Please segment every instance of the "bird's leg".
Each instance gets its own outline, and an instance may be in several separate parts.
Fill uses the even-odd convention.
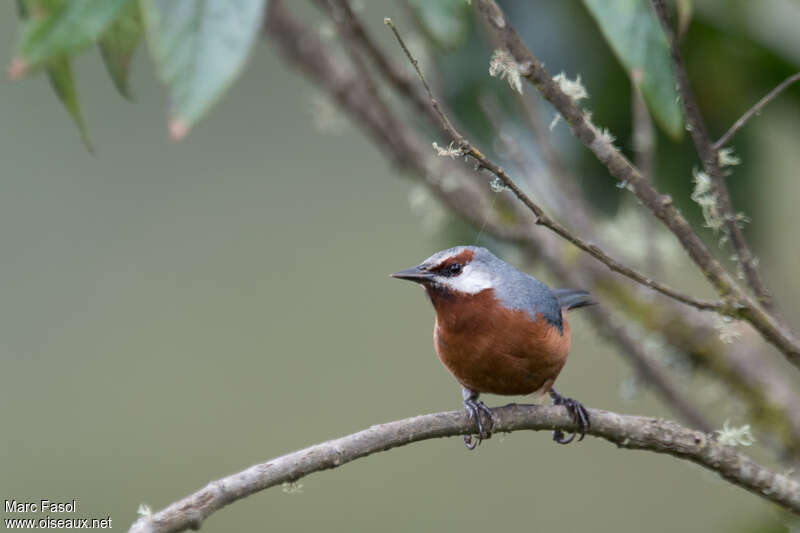
[[[464,441],[467,448],[471,450],[475,448],[483,439],[487,439],[491,437],[491,431],[493,427],[493,418],[491,409],[486,406],[482,401],[478,400],[479,393],[467,388],[462,388],[463,405],[470,419],[475,420],[477,425],[478,433],[473,440],[473,435],[464,435]],[[489,426],[485,428],[480,414],[485,414]]]
[[[573,421],[577,426],[577,431],[568,438],[565,438],[564,432],[557,428],[553,433],[553,440],[561,444],[570,444],[577,434],[580,434],[579,441],[583,439],[587,430],[590,428],[590,421],[588,412],[584,406],[579,402],[571,398],[566,398],[562,396],[552,387],[549,392],[554,405],[560,405],[566,407]]]

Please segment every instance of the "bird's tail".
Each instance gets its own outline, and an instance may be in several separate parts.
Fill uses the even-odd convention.
[[[556,297],[561,307],[567,310],[570,310],[578,308],[597,304],[588,291],[576,289],[553,289],[552,292]]]

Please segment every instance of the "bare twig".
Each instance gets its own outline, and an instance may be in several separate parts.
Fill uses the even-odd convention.
[[[725,229],[748,284],[763,307],[779,321],[783,322],[774,305],[771,294],[763,281],[757,268],[757,263],[749,247],[734,209],[719,159],[719,152],[712,143],[696,101],[681,54],[679,41],[672,27],[669,13],[664,0],[652,0],[656,13],[665,32],[669,43],[680,97],[685,112],[689,130],[706,173],[710,176],[712,192],[724,223]]]
[[[276,485],[294,482],[312,473],[335,468],[362,457],[424,440],[468,434],[475,431],[474,424],[463,411],[429,414],[374,426],[353,434],[296,451],[212,482],[202,489],[151,515],[142,517],[130,527],[130,533],[163,533],[197,529],[208,516],[229,504]],[[683,427],[673,422],[652,418],[623,415],[590,408],[592,426],[587,433],[611,442],[621,448],[645,450],[670,455],[696,463],[718,474],[728,481],[796,513],[800,513],[800,483],[767,469],[733,448],[718,443],[713,436]],[[495,432],[560,429],[571,432],[575,427],[565,408],[558,406],[512,405],[493,409]],[[490,444],[486,443],[484,453],[491,453]]]
[[[575,235],[547,215],[540,206],[531,199],[502,168],[491,161],[479,150],[470,143],[453,125],[449,118],[444,114],[438,101],[433,94],[416,60],[410,52],[396,28],[389,18],[384,21],[389,25],[403,50],[415,69],[429,96],[431,105],[439,117],[441,127],[457,145],[463,155],[468,155],[476,160],[482,168],[487,169],[499,179],[535,216],[534,223],[546,227],[605,264],[612,270],[624,275],[641,284],[677,300],[702,310],[720,310],[726,306],[723,302],[703,300],[682,293],[648,277],[612,258],[596,245],[590,243]]]
[[[525,45],[494,0],[477,0],[478,6],[491,27],[500,37],[506,49],[512,54],[519,66],[521,74],[539,90],[543,97],[551,103],[564,118],[577,138],[606,166],[613,177],[629,187],[645,206],[670,229],[708,280],[729,305],[716,310],[721,313],[747,320],[759,331],[766,340],[776,346],[792,364],[800,368],[800,341],[778,321],[747,295],[713,255],[688,222],[673,204],[669,196],[660,194],[607,138],[589,121],[571,98],[562,91],[541,63]]]
[[[726,145],[737,132],[754,116],[760,113],[762,109],[779,95],[783,91],[795,82],[800,81],[800,72],[788,77],[763,97],[749,109],[713,144],[713,148],[717,151]]]

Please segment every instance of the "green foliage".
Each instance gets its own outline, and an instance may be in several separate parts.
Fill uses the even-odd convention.
[[[79,130],[81,137],[89,152],[93,152],[92,144],[88,134],[88,130],[82,114],[73,78],[71,66],[69,60],[66,56],[61,56],[51,61],[47,69],[47,74],[51,85],[77,126]]]
[[[83,117],[78,99],[68,55],[61,53],[48,58],[45,68],[51,85],[78,128],[83,141],[89,151],[93,151],[86,124]],[[25,43],[27,36],[33,34],[40,35],[46,38],[48,34],[44,29],[54,14],[63,12],[65,3],[61,0],[17,0],[18,11],[23,23],[21,43]],[[9,69],[10,76],[14,77],[15,64],[21,74],[27,68],[23,59],[16,58]]]
[[[125,6],[136,0],[72,0],[63,3],[41,2],[37,7],[33,1],[26,2],[35,7],[29,10],[30,15],[22,25],[21,35],[17,48],[16,57],[23,62],[27,70],[33,70],[42,66],[59,57],[77,52],[94,44],[104,31],[117,17]]]
[[[91,152],[91,145],[79,103],[70,64],[72,57],[96,44],[113,83],[124,97],[130,98],[129,71],[131,60],[143,36],[147,35],[150,50],[160,76],[169,88],[171,103],[170,135],[175,139],[181,139],[197,121],[204,116],[240,73],[257,39],[267,0],[16,0],[22,22],[16,50],[8,69],[10,79],[17,79],[41,69],[45,70],[56,93],[75,122],[87,147]]]
[[[604,36],[628,73],[638,84],[653,116],[662,129],[674,139],[681,138],[683,131],[683,117],[678,99],[674,74],[672,70],[670,54],[666,37],[647,0],[582,0],[597,22]]]
[[[131,99],[129,83],[129,70],[131,59],[141,40],[143,29],[138,2],[133,2],[128,4],[121,14],[103,34],[98,43],[104,63],[117,89],[124,97]]]
[[[150,50],[161,78],[170,88],[171,105],[170,134],[175,139],[181,139],[195,122],[202,117],[236,78],[244,65],[258,36],[266,0],[140,0]]]

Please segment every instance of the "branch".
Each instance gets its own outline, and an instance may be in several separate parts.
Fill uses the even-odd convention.
[[[229,504],[276,485],[294,482],[314,472],[336,468],[359,458],[424,440],[470,434],[475,430],[474,424],[462,410],[423,415],[373,426],[362,431],[287,454],[210,483],[202,489],[149,516],[143,516],[130,527],[130,533],[163,533],[197,529],[208,516]],[[685,428],[673,422],[653,418],[624,415],[590,408],[592,424],[588,434],[607,440],[621,448],[644,450],[670,455],[696,463],[718,474],[730,482],[800,515],[800,484],[786,476],[772,472],[733,448],[719,443],[714,436]],[[560,406],[512,405],[492,409],[495,432],[561,429],[569,432],[576,429],[566,409]]]
[[[676,75],[679,95],[685,111],[688,128],[702,162],[704,169],[711,179],[712,192],[736,256],[743,270],[748,284],[759,301],[767,311],[780,320],[770,294],[757,269],[757,263],[750,249],[736,215],[719,161],[719,152],[712,142],[697,104],[680,51],[680,45],[671,24],[670,17],[664,0],[651,0],[666,35],[671,50],[672,60]]]
[[[714,150],[718,150],[727,144],[736,133],[744,126],[746,122],[754,116],[760,113],[762,109],[782,92],[795,82],[800,81],[800,72],[799,72],[787,78],[768,93],[742,115],[713,145]]]
[[[716,311],[730,316],[747,320],[759,331],[766,340],[776,346],[794,366],[800,368],[800,341],[778,321],[751,299],[731,277],[709,250],[688,222],[674,205],[670,197],[659,193],[628,160],[585,116],[572,99],[561,90],[541,63],[526,46],[493,0],[478,0],[478,7],[491,27],[499,36],[505,47],[514,57],[520,68],[520,72],[565,119],[576,137],[606,166],[612,176],[629,187],[637,197],[676,237],[694,262],[724,300],[730,304]]]
[[[444,114],[438,101],[433,94],[415,59],[411,54],[393,23],[388,18],[383,21],[390,27],[407,57],[414,67],[429,97],[431,105],[438,115],[441,127],[458,146],[462,155],[468,155],[477,161],[481,167],[491,171],[535,216],[535,224],[544,226],[591,255],[615,271],[641,284],[679,301],[702,310],[712,310],[719,311],[725,307],[724,302],[703,300],[682,293],[648,277],[612,258],[596,245],[586,241],[572,233],[545,213],[542,208],[531,199],[502,168],[491,161],[479,150],[472,145],[453,125],[449,118]]]

